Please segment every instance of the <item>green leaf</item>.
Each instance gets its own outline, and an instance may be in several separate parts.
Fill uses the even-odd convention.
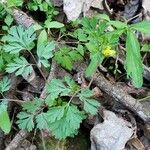
[[[150,45],[148,44],[144,44],[142,47],[141,51],[146,52],[150,52]]]
[[[8,14],[4,20],[4,21],[8,27],[9,26],[11,25],[13,21],[13,17],[12,16]]]
[[[56,21],[50,21],[52,22],[47,22],[45,25],[46,28],[60,28],[64,27],[64,24]]]
[[[53,57],[53,50],[55,49],[55,45],[54,42],[49,42],[46,46],[44,43],[40,43],[42,44],[38,46],[37,51],[38,61],[38,65],[40,68],[42,63],[44,67],[49,67],[50,66],[48,60],[49,59]]]
[[[97,113],[98,109],[98,107],[101,105],[95,100],[90,98],[93,94],[93,92],[91,90],[87,89],[83,89],[80,94],[79,96],[80,100],[84,102],[84,110],[87,112],[93,114],[91,115],[95,115]]]
[[[10,89],[11,85],[11,80],[7,78],[9,77],[4,77],[0,82],[0,92],[3,92],[1,93],[8,91]]]
[[[0,128],[7,134],[10,132],[11,128],[11,124],[7,110],[7,104],[5,102],[1,102],[0,105]]]
[[[57,99],[52,98],[50,93],[49,95],[48,93],[48,95],[45,100],[46,105],[50,107],[53,106],[56,100]]]
[[[100,105],[96,100],[92,99],[86,99],[88,98],[84,99],[84,110],[87,112],[91,113],[93,115],[97,114],[98,110],[98,108]]]
[[[55,120],[55,122],[49,124],[49,126],[56,138],[60,139],[64,139],[69,136],[71,136],[75,134],[76,134],[77,130],[80,126],[80,122],[81,123],[84,118],[85,120],[85,116],[83,112],[78,110],[76,106],[70,105],[72,106],[69,106],[65,108],[65,112],[62,118],[59,117],[59,119]]]
[[[77,47],[77,49],[76,49],[79,53],[80,54],[82,55],[80,56],[84,56],[84,50],[83,46],[79,44]]]
[[[126,48],[126,61],[125,61],[127,73],[128,76],[131,77],[133,85],[138,88],[142,86],[143,82],[143,68],[142,59],[140,53],[140,46],[138,41],[136,37],[133,32],[129,30],[127,33]]]
[[[24,103],[23,102],[22,108],[23,106],[23,110],[25,110],[30,113],[36,112],[36,111],[40,109],[40,107],[42,104],[42,100],[39,98],[34,98],[34,100],[32,101],[28,101]]]
[[[77,29],[76,32],[77,32],[77,36],[79,40],[79,41],[86,42],[87,40],[87,35],[83,32],[85,31],[81,29]]]
[[[48,39],[46,30],[42,30],[40,33],[40,35],[38,37],[37,46],[37,50],[41,45],[45,45],[46,44]]]
[[[15,72],[16,76],[21,75],[25,77],[32,73],[33,69],[32,67],[27,61],[24,57],[22,57],[14,59],[14,63],[11,63],[7,65],[6,72],[11,73]]]
[[[77,92],[78,90],[79,92],[80,87],[76,84],[74,80],[67,76],[67,77],[64,78],[64,81],[59,79],[52,79],[50,83],[47,86],[47,91],[49,94],[47,98],[46,97],[48,104],[50,101],[50,106],[54,101],[54,99],[58,98],[60,96],[68,96],[68,94],[73,94]]]
[[[131,29],[134,29],[142,32],[148,34],[150,34],[150,21],[144,21],[131,25]]]
[[[102,62],[104,58],[104,56],[102,56],[99,52],[93,55],[91,55],[91,61],[88,67],[87,68],[85,73],[86,77],[90,77],[91,76],[95,74],[93,73],[95,73],[97,68]]]
[[[51,123],[56,122],[54,121],[59,120],[64,116],[65,110],[65,106],[56,106],[58,107],[54,107],[50,108],[48,112],[47,111],[48,115],[48,122]]]
[[[18,6],[22,6],[23,2],[23,0],[7,0],[7,6],[10,7]]]
[[[47,92],[51,95],[51,99],[55,99],[58,98],[59,94],[61,96],[67,96],[71,91],[71,89],[67,87],[66,87],[62,81],[63,80],[57,79],[52,79],[50,83],[51,84],[48,84],[47,88]]]
[[[37,126],[36,127],[41,130],[42,129],[49,129],[48,118],[48,113],[45,113],[43,112],[41,113],[36,116],[36,120]]]
[[[7,52],[14,54],[16,54],[23,50],[30,50],[34,47],[34,43],[33,42],[35,39],[35,35],[33,27],[29,27],[28,29],[25,29],[21,26],[13,26],[13,28],[12,26],[8,32],[8,35],[4,37],[5,41],[9,44],[4,45],[4,50]]]
[[[31,131],[32,131],[35,125],[34,124],[34,120],[33,122],[34,116],[35,115],[24,112],[21,112],[19,113],[18,113],[17,117],[19,120],[15,123],[17,123],[20,129],[25,129],[30,132]]]
[[[60,64],[61,64],[61,66],[69,70],[72,70],[74,62],[78,61],[76,60],[81,60],[82,58],[82,57],[79,52],[75,49],[72,49],[65,47],[61,48],[60,50],[55,53],[54,59]]]
[[[118,29],[120,29],[127,28],[127,24],[123,22],[116,20],[118,21],[109,21],[109,24],[117,28]]]
[[[77,85],[74,80],[69,77],[70,76],[65,76],[64,80],[65,80],[66,83],[68,88],[70,89],[72,94],[76,93],[78,90],[79,92],[80,86]]]
[[[110,21],[110,19],[108,15],[104,14],[99,14],[95,17],[108,21]]]

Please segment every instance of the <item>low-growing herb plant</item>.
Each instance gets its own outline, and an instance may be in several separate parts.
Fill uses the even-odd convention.
[[[79,85],[78,85],[69,77],[65,77],[64,80],[57,79],[53,79],[50,83],[47,84],[47,90],[48,96],[43,100],[39,98],[34,98],[34,100],[26,102],[22,105],[22,110],[17,116],[19,120],[17,122],[20,129],[25,129],[31,131],[34,129],[47,129],[51,130],[53,134],[56,138],[63,139],[69,136],[73,136],[76,134],[81,122],[85,119],[88,113],[95,115],[97,112],[99,105],[97,101],[91,98],[93,96],[93,92],[87,88],[88,89],[81,89]],[[6,72],[11,73],[15,73],[16,76],[21,75],[25,78],[32,73],[33,69],[33,65],[37,66],[37,68],[46,67],[51,66],[48,60],[54,56],[55,42],[53,41],[48,42],[47,32],[44,30],[42,30],[36,39],[36,34],[32,26],[31,28],[25,29],[21,26],[14,26],[9,29],[7,36],[6,34],[2,39],[3,44],[2,48],[8,56],[16,53],[17,57],[13,59],[13,62],[7,64],[6,69],[5,67]],[[78,60],[82,58],[79,52],[74,50],[74,51],[69,50],[71,53],[67,53],[70,60],[71,64],[68,68],[73,66],[74,59]],[[9,90],[10,86],[10,80],[9,82],[5,79],[2,83],[1,93]],[[83,108],[79,108],[82,106],[77,106],[71,102],[75,96],[78,97],[83,104]],[[26,52],[34,58],[35,64],[31,64],[22,54]],[[62,50],[57,53],[56,51],[55,58],[57,60],[65,58],[59,54]],[[32,52],[36,48],[36,56],[34,56]],[[70,100],[65,99],[66,96],[70,97]],[[9,120],[7,120],[7,124],[11,124]],[[8,100],[4,97],[3,102]],[[37,45],[35,44],[35,40],[37,40]],[[47,111],[44,111],[44,108],[47,108]],[[60,55],[59,57],[56,55]],[[0,126],[4,130],[4,129]]]
[[[139,31],[143,33],[148,34],[150,33],[150,22],[148,21],[144,21],[134,24],[130,25],[126,22],[117,21],[113,21],[106,15],[102,14],[92,18],[86,18],[86,17],[81,20],[81,26],[79,29],[75,30],[74,34],[69,34],[78,40],[80,41],[76,44],[79,46],[81,45],[85,47],[84,50],[87,48],[90,56],[90,63],[88,67],[87,68],[85,73],[87,77],[94,75],[98,66],[102,63],[105,58],[109,57],[113,57],[115,58],[119,53],[118,47],[119,43],[119,39],[123,34],[125,37],[125,48],[126,52],[125,57],[126,55],[124,67],[127,73],[127,77],[131,78],[133,85],[138,88],[142,86],[143,82],[143,64],[141,54],[140,55],[141,48],[140,44],[136,36],[136,32]]]

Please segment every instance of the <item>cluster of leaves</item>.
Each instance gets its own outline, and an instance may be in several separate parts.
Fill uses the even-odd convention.
[[[36,11],[38,10],[45,13],[46,15],[45,25],[49,24],[49,22],[51,22],[54,17],[54,16],[58,15],[58,11],[56,11],[54,7],[50,1],[40,0],[30,0],[27,4],[28,9],[31,11]]]
[[[104,58],[109,57],[114,57],[114,54],[117,53],[119,54],[118,49],[117,47],[119,43],[119,39],[122,35],[122,34],[126,35],[126,42],[125,46],[126,52],[125,68],[127,72],[127,76],[131,78],[133,85],[138,88],[142,86],[143,82],[143,65],[141,56],[140,51],[140,45],[138,40],[135,34],[137,30],[138,31],[149,34],[150,30],[150,22],[148,21],[143,21],[139,23],[128,25],[127,22],[115,21],[110,20],[110,18],[106,15],[102,14],[91,18],[83,18],[80,24],[82,25],[82,30],[81,28],[77,29],[74,33],[74,37],[75,37],[81,42],[83,46],[87,48],[89,52],[91,62],[90,63],[86,70],[86,76],[92,76],[95,72],[98,66],[103,62]],[[110,26],[112,27],[113,31],[109,31]]]
[[[60,50],[56,52],[55,55],[54,59],[58,62],[56,63],[62,64],[60,65],[68,70],[72,70],[73,68],[74,61],[75,62],[79,60],[82,60],[83,53],[80,51],[82,50],[81,47],[75,48],[63,47],[59,49]]]
[[[76,134],[82,120],[86,118],[86,113],[90,113],[93,115],[95,115],[100,104],[95,100],[91,98],[93,94],[92,90],[86,89],[81,89],[70,77],[65,77],[65,80],[54,79],[47,85],[47,89],[48,95],[44,102],[40,98],[36,98],[32,101],[26,102],[22,105],[23,110],[17,115],[18,119],[17,123],[21,129],[26,129],[31,132],[34,129],[48,129],[52,131],[56,138],[63,139],[69,136],[72,136]],[[67,60],[63,64],[70,71],[73,65],[73,61],[82,59],[84,52],[81,48],[83,46],[78,46],[78,48],[71,50],[68,48],[63,48],[54,54],[53,51],[55,48],[55,42],[49,42],[47,33],[45,29],[41,31],[37,38],[33,27],[29,27],[28,29],[25,29],[21,26],[13,26],[8,30],[8,34],[4,36],[1,40],[3,43],[1,50],[9,56],[13,55],[11,63],[8,60],[5,70],[9,73],[15,72],[16,76],[21,75],[25,77],[32,73],[33,69],[32,64],[25,58],[23,54],[27,53],[33,57],[38,68],[51,66],[48,60],[54,56],[58,63],[63,63],[59,60]],[[83,110],[72,103],[72,99],[74,96],[78,96],[83,104]],[[3,93],[4,92],[9,89],[9,85],[7,88],[5,81],[1,84],[6,88],[1,88]],[[55,23],[59,26],[55,26],[56,24],[52,24],[50,28],[57,27],[62,27],[61,24]],[[36,58],[31,52],[36,49]],[[6,132],[10,131],[10,124],[8,130],[1,128]],[[68,101],[69,96],[73,97]],[[3,122],[3,126],[5,126],[6,122]],[[5,112],[7,112],[6,109],[8,107],[5,107]],[[46,112],[44,108],[48,108]],[[8,125],[8,116],[7,118],[7,123]],[[5,101],[8,100],[4,98]],[[64,97],[68,97],[67,99]],[[34,41],[37,40],[37,42]]]
[[[59,79],[54,79],[47,85],[47,89],[48,95],[44,102],[43,103],[41,99],[37,98],[36,98],[32,101],[27,102],[23,104],[23,110],[25,110],[21,112],[17,115],[19,119],[17,122],[20,128],[23,129],[28,129],[26,130],[31,131],[35,128],[42,130],[40,129],[47,129],[51,131],[56,138],[60,139],[64,139],[69,136],[73,136],[77,134],[77,130],[78,130],[82,121],[82,120],[86,118],[86,113],[90,113],[93,115],[95,115],[99,106],[99,103],[95,100],[91,98],[93,94],[92,90],[86,89],[80,89],[78,85],[69,77],[65,77],[64,81]],[[71,101],[75,95],[79,97],[79,98],[83,103],[83,110],[85,111],[81,111],[76,105],[74,105]],[[69,95],[73,97],[68,101],[66,101],[63,97]],[[45,107],[46,107],[47,107],[47,111],[43,111]]]
[[[11,73],[15,72],[16,75],[21,75],[25,77],[29,75],[33,70],[32,64],[31,64],[27,61],[25,57],[19,55],[23,52],[27,51],[30,55],[32,49],[35,48],[35,44],[34,41],[36,38],[35,30],[31,27],[27,29],[25,29],[21,26],[13,26],[13,28],[12,26],[8,32],[8,35],[4,36],[1,40],[5,43],[3,47],[1,48],[4,50],[4,54],[6,53],[7,55],[15,57],[11,63],[9,63],[9,60],[6,68],[6,72]],[[52,50],[53,51],[55,47],[55,46],[54,42],[48,42],[47,38],[47,34],[45,30],[42,30],[38,38],[37,43],[38,43],[36,49],[37,47],[37,58],[38,56],[37,63],[38,67],[41,67],[42,64],[45,67],[49,67],[50,63],[49,65],[48,59],[52,58],[53,56]],[[41,37],[42,35],[42,39]]]

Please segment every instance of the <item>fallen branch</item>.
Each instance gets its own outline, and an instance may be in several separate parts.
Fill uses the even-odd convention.
[[[21,130],[19,132],[13,139],[9,144],[5,150],[16,150],[21,143],[28,137],[29,133],[27,131]]]
[[[116,83],[116,85],[112,84],[101,74],[99,74],[95,80],[93,82],[97,87],[98,85],[98,87],[109,95],[113,97],[115,100],[121,103],[132,111],[136,114],[143,120],[146,122],[149,122],[150,120],[150,112],[147,108],[143,107],[143,105],[131,96],[129,95],[124,91],[122,86],[120,84],[119,87]],[[92,78],[88,79],[91,80],[91,79]]]
[[[25,13],[23,11],[16,9],[11,10],[13,11],[13,15],[12,13],[14,19],[17,23],[18,24],[23,26],[27,28],[36,23],[34,20]]]

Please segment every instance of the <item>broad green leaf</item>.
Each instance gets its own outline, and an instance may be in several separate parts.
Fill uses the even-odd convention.
[[[24,57],[22,57],[14,59],[14,63],[11,63],[7,65],[6,72],[11,73],[15,72],[16,76],[21,75],[25,77],[32,73],[33,69],[32,67],[27,61]]]
[[[21,26],[13,26],[13,28],[12,26],[8,32],[8,34],[9,35],[5,36],[4,40],[9,44],[4,45],[4,50],[7,52],[14,54],[16,54],[23,50],[31,50],[34,46],[34,45],[33,41],[35,40],[35,36],[36,36],[34,32],[35,32],[32,26],[27,29],[25,29]]]
[[[64,24],[56,21],[50,21],[52,22],[47,22],[45,26],[47,28],[60,28],[64,27]]]
[[[15,123],[17,123],[20,129],[25,129],[30,132],[31,131],[32,131],[35,125],[34,126],[34,122],[33,118],[34,120],[34,116],[35,115],[31,114],[25,112],[22,112],[18,113],[17,117],[19,120]]]
[[[8,91],[10,89],[11,85],[11,80],[7,78],[9,77],[4,77],[0,82],[0,92],[3,92],[1,93]]]
[[[94,93],[90,90],[88,89],[85,89],[81,90],[81,92],[79,96],[79,98],[82,102],[83,100],[84,106],[84,110],[87,112],[93,114],[91,115],[95,115],[97,113],[98,109],[98,108],[100,105],[97,101],[91,98],[90,98],[93,94]]]
[[[83,112],[78,110],[76,106],[70,105],[72,106],[69,106],[65,108],[65,112],[63,116],[64,117],[59,118],[59,121],[58,119],[54,122],[49,124],[49,126],[53,134],[56,138],[61,139],[65,139],[65,138],[73,135],[76,134],[77,130],[80,126],[80,122],[81,123],[84,118],[85,120],[85,116]]]
[[[142,32],[148,34],[150,34],[150,21],[144,21],[131,25],[131,29],[134,29]]]
[[[138,41],[136,37],[133,32],[129,30],[127,33],[126,48],[126,60],[125,62],[126,66],[127,74],[132,80],[133,85],[138,88],[142,86],[143,82],[143,68],[142,59],[140,53],[140,46]]]
[[[7,110],[7,104],[3,102],[1,102],[0,105],[0,128],[7,134],[10,132],[11,128],[11,124]]]
[[[96,17],[90,18],[85,17],[81,20],[83,21],[81,22],[83,26],[83,29],[87,32],[85,33],[90,33],[91,31],[95,31],[97,26],[98,21],[99,21]]]

